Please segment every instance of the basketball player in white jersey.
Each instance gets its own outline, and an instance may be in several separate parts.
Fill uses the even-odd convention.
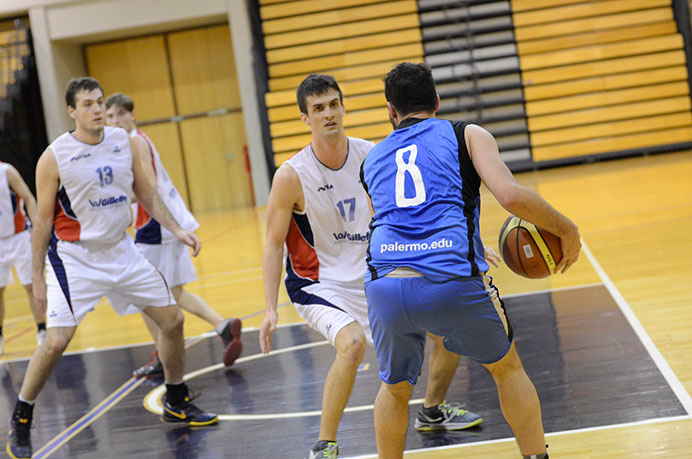
[[[366,252],[369,239],[371,214],[367,196],[360,182],[360,166],[374,143],[346,136],[343,127],[344,110],[342,93],[336,81],[331,76],[314,74],[307,77],[298,88],[297,97],[303,122],[311,128],[312,142],[278,169],[274,177],[267,210],[267,237],[263,260],[266,312],[260,331],[260,345],[265,354],[272,350],[271,337],[278,323],[277,300],[285,245],[287,249],[285,286],[298,312],[312,328],[324,335],[336,349],[336,356],[327,376],[323,393],[321,425],[318,440],[309,453],[308,458],[336,458],[338,453],[336,435],[339,422],[352,391],[357,370],[365,351],[366,342],[372,344],[364,286]],[[444,350],[441,338],[431,336],[434,341],[425,403],[418,416],[415,427],[420,430],[457,430],[481,424],[480,417],[444,400],[459,361],[459,356]]]
[[[156,322],[160,330],[159,351],[164,368],[167,391],[163,401],[162,421],[184,423],[194,427],[215,424],[219,418],[194,406],[183,379],[184,369],[183,315],[175,303],[163,277],[137,249],[125,230],[130,223],[130,196],[132,192],[151,214],[197,254],[201,244],[196,235],[180,228],[157,193],[148,155],[120,128],[104,127],[105,110],[102,89],[95,79],[84,77],[71,80],[66,91],[67,112],[75,122],[76,130],[65,133],[52,142],[38,161],[36,173],[37,193],[37,208],[32,235],[32,277],[36,301],[42,309],[47,308],[47,335],[30,360],[12,417],[7,451],[12,458],[32,457],[31,428],[34,402],[55,364],[68,345],[82,319],[105,294],[117,313],[123,314],[130,305],[135,305]]]
[[[212,325],[223,341],[225,350],[223,361],[226,366],[231,366],[242,351],[240,319],[224,319],[200,297],[184,290],[184,284],[198,280],[188,248],[147,213],[140,203],[133,204],[135,215],[135,244],[143,254],[164,276],[178,305],[183,309],[205,320]],[[199,228],[199,224],[187,208],[183,200],[170,179],[156,148],[147,135],[137,128],[136,124],[134,103],[130,97],[121,93],[116,93],[105,99],[107,125],[124,128],[143,151],[148,152],[155,173],[157,192],[179,225],[186,230],[193,232]],[[163,375],[163,369],[156,351],[150,361],[134,372],[134,377],[154,377]],[[159,330],[155,322],[145,314],[142,316],[156,344]]]
[[[37,324],[37,339],[39,346],[45,338],[45,320],[44,315],[39,309],[34,301],[31,277],[31,255],[30,228],[24,209],[25,204],[30,219],[35,218],[36,202],[31,192],[19,173],[11,164],[0,162],[0,356],[3,352],[3,344],[4,298],[5,287],[12,282],[11,267],[14,266],[17,277],[26,291],[32,313]]]

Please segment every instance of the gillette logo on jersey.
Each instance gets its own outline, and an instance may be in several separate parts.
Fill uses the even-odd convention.
[[[103,198],[93,201],[90,199],[88,200],[92,208],[99,208],[109,206],[116,205],[124,203],[129,204],[127,197],[125,195],[121,195],[117,197],[111,196],[107,198]]]
[[[347,231],[344,231],[340,233],[332,233],[334,238],[338,241],[342,241],[344,240],[356,242],[368,242],[370,239],[370,231],[363,233],[358,233],[354,234]]]

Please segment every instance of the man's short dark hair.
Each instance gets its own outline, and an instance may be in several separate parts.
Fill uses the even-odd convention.
[[[429,67],[424,64],[416,64],[404,62],[394,67],[383,79],[384,83],[386,100],[392,104],[400,115],[404,116],[409,114],[423,111],[428,112],[434,112],[437,104],[437,93],[433,76]]]
[[[312,73],[302,81],[297,90],[297,101],[300,111],[305,114],[308,114],[307,103],[307,97],[310,96],[321,95],[327,93],[331,88],[338,92],[341,103],[343,103],[343,94],[337,82],[332,76]]]
[[[106,99],[105,104],[107,111],[113,104],[131,113],[134,109],[134,103],[130,97],[122,93],[114,93]]]
[[[85,91],[89,92],[95,89],[100,89],[103,95],[103,90],[96,79],[89,77],[78,77],[70,80],[67,86],[65,97],[66,102],[68,107],[76,108],[75,103],[76,103],[75,98],[76,94],[81,91]]]

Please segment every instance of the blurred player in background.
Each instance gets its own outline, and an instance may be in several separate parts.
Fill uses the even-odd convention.
[[[242,351],[240,319],[224,319],[200,297],[184,290],[184,284],[198,280],[188,248],[149,214],[140,203],[135,203],[135,242],[137,247],[148,260],[161,272],[169,286],[178,305],[185,310],[210,323],[223,341],[225,348],[223,361],[226,366],[232,365]],[[134,102],[126,94],[116,93],[105,99],[107,125],[123,128],[140,148],[148,153],[156,178],[157,192],[179,225],[187,231],[194,231],[199,228],[199,224],[187,208],[183,200],[171,180],[152,141],[136,125]],[[163,369],[156,350],[149,362],[134,372],[134,377],[158,377],[163,375]],[[158,348],[159,328],[152,319],[144,314],[142,316]]]
[[[36,208],[36,202],[34,197],[19,173],[11,164],[0,162],[0,356],[3,352],[3,325],[5,310],[4,297],[5,287],[13,281],[11,270],[12,265],[20,282],[26,291],[32,313],[37,326],[37,340],[39,345],[44,341],[46,333],[45,318],[44,312],[40,311],[34,299],[31,275],[31,259],[30,222],[35,218]],[[28,213],[29,221],[24,210],[24,204]]]

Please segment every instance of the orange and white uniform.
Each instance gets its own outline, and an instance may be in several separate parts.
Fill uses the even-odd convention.
[[[299,314],[315,329],[324,335],[333,344],[338,330],[356,320],[365,331],[367,339],[371,341],[363,284],[366,267],[365,257],[370,235],[370,213],[367,196],[360,182],[360,166],[368,152],[375,145],[369,141],[348,137],[348,156],[340,169],[334,170],[321,163],[309,145],[288,160],[288,164],[299,176],[304,198],[304,208],[302,212],[293,212],[286,241],[286,289]]]
[[[147,213],[147,211],[137,202],[133,207],[135,219],[135,242],[138,248],[143,254],[163,275],[170,287],[180,286],[197,280],[196,272],[191,257],[189,247],[178,241],[175,236]],[[178,224],[184,229],[191,232],[199,228],[199,224],[189,210],[171,180],[161,160],[160,155],[153,143],[146,134],[138,129],[130,131],[130,137],[140,137],[145,141],[156,178],[157,192]]]
[[[8,163],[0,162],[0,289],[12,283],[11,269],[13,265],[21,284],[28,285],[32,283],[31,276],[31,247],[29,225],[23,206],[23,200],[11,190],[7,178]]]
[[[130,197],[133,182],[132,159],[128,134],[121,128],[105,127],[102,141],[97,145],[86,144],[78,140],[69,132],[58,137],[49,147],[56,159],[59,175],[59,187],[56,199],[54,229],[47,255],[46,280],[48,291],[47,326],[76,326],[104,294],[118,314],[124,314],[130,303],[141,309],[147,306],[166,306],[174,302],[165,281],[152,264],[142,256],[125,230],[131,222]]]

